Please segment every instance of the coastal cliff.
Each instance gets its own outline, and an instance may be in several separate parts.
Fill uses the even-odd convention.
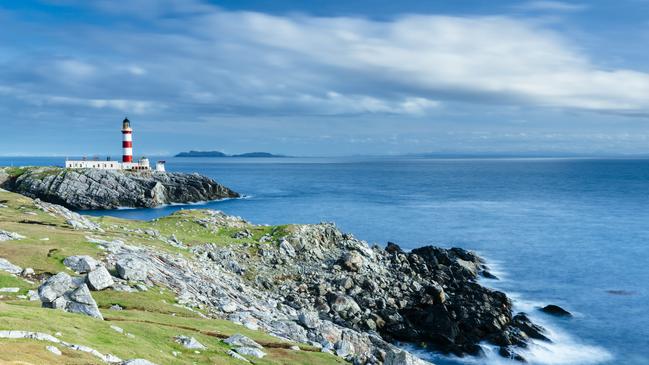
[[[207,177],[197,174],[174,173],[149,171],[141,172],[118,170],[76,169],[65,169],[53,167],[25,167],[21,168],[0,168],[0,187],[20,194],[77,210],[98,209],[111,209],[123,207],[149,208],[172,203],[187,203],[239,197],[239,194]]]
[[[429,349],[461,355],[470,354],[480,356],[482,341],[499,346],[501,355],[521,360],[529,337],[547,341],[542,328],[530,322],[524,314],[513,314],[511,302],[504,293],[486,288],[477,281],[480,276],[491,277],[484,262],[471,251],[426,246],[407,253],[391,242],[387,247],[371,246],[336,228],[333,224],[262,226],[213,210],[184,210],[149,222],[108,218],[83,217],[59,206],[0,191],[0,229],[7,238],[0,247],[0,257],[10,272],[29,281],[12,281],[22,295],[7,305],[0,304],[0,339],[5,331],[9,337],[22,330],[54,331],[70,321],[81,321],[75,326],[93,333],[105,331],[102,319],[136,334],[134,338],[117,338],[108,344],[99,336],[66,334],[68,340],[94,348],[109,359],[143,358],[157,364],[176,363],[237,363],[239,357],[271,364],[334,364],[347,360],[358,364],[415,365],[427,363],[393,345],[401,341],[425,345]],[[42,310],[29,304],[29,298],[42,301]],[[37,284],[40,291],[31,296],[25,291]],[[72,314],[47,308],[59,308]]]

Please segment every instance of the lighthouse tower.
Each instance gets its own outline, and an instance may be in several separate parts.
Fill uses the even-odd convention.
[[[128,170],[134,172],[152,173],[152,169],[148,158],[142,157],[135,163],[133,159],[132,140],[132,130],[129,119],[125,118],[122,123],[122,129],[121,131],[123,136],[122,143],[123,154],[122,155],[122,162],[112,161],[109,156],[105,161],[101,161],[97,158],[90,160],[85,159],[81,160],[70,160],[66,159],[65,164],[66,168],[73,169],[94,169],[117,170]],[[165,161],[157,161],[155,172],[165,172]]]
[[[128,117],[123,120],[122,132],[123,136],[123,140],[122,144],[123,152],[122,162],[125,164],[133,162],[132,139],[132,131]]]

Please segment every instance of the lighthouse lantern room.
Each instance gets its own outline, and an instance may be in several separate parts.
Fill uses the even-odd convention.
[[[117,170],[130,170],[151,171],[150,162],[146,157],[142,157],[139,161],[133,163],[133,143],[131,123],[129,119],[125,118],[122,123],[122,162],[111,161],[109,157],[106,161],[101,161],[98,159],[89,160],[84,158],[83,160],[66,160],[66,167],[71,169],[78,168],[104,169]],[[165,161],[158,161],[156,165],[156,171],[165,172]]]

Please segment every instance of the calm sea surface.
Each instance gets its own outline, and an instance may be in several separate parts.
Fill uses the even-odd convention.
[[[517,308],[527,312],[549,329],[553,344],[534,344],[526,355],[534,364],[649,364],[649,160],[539,159],[429,159],[385,158],[189,159],[167,158],[169,171],[200,172],[247,196],[243,199],[207,203],[196,207],[218,209],[260,224],[336,222],[340,228],[372,243],[396,242],[407,249],[430,244],[446,247],[457,246],[475,250],[488,259],[502,280],[483,283],[505,291],[514,298]],[[151,219],[188,206],[171,206],[155,209],[130,209],[87,213],[95,215],[106,214],[127,218]],[[439,364],[487,364],[510,363],[493,355],[486,346],[487,359],[450,359],[422,352]],[[550,303],[561,305],[576,315],[570,319],[556,319],[537,312],[536,307]],[[59,158],[15,158],[1,157],[0,165],[63,164]]]

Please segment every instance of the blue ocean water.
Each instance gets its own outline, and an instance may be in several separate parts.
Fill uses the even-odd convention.
[[[515,304],[549,329],[553,344],[533,344],[526,355],[533,364],[613,364],[646,365],[649,359],[649,159],[431,159],[409,158],[360,158],[212,159],[167,158],[169,171],[198,172],[207,175],[243,194],[246,198],[190,206],[218,209],[260,224],[336,222],[340,228],[370,242],[382,244],[392,241],[409,248],[430,244],[446,247],[457,246],[475,250],[489,260],[501,280],[486,280],[483,284],[503,290],[515,299]],[[106,214],[128,218],[151,219],[188,206],[170,206],[156,209],[130,209],[87,213],[95,215]],[[451,359],[424,351],[420,352],[439,364],[509,364],[486,348],[487,359]],[[570,319],[557,319],[538,312],[537,307],[550,303],[559,304],[576,315]],[[63,164],[57,158],[0,158],[0,164]]]

